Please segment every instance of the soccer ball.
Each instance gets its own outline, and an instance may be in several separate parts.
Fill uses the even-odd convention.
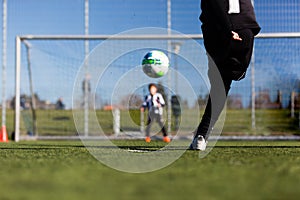
[[[152,78],[159,78],[163,76],[168,72],[169,64],[169,60],[167,56],[161,51],[156,50],[152,50],[145,55],[142,61],[142,67],[145,74]]]

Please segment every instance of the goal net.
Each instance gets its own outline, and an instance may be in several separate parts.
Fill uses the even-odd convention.
[[[176,34],[168,35],[160,29],[156,34],[128,32],[122,35],[113,36],[109,35],[89,36],[23,36],[17,38],[16,55],[16,99],[20,100],[15,102],[16,122],[16,139],[74,139],[80,137],[93,138],[105,136],[133,138],[144,137],[143,129],[147,120],[147,114],[142,115],[139,109],[145,96],[148,92],[148,84],[153,82],[157,84],[167,103],[164,109],[164,122],[170,133],[175,136],[179,131],[181,135],[189,137],[196,128],[203,112],[209,90],[209,82],[207,76],[207,60],[201,35],[188,35]],[[258,135],[281,134],[287,130],[291,133],[299,133],[298,121],[300,78],[299,57],[300,33],[290,33],[274,34],[260,34],[255,43],[254,53],[252,62],[247,72],[247,77],[239,83],[234,83],[227,102],[227,119],[223,114],[217,127],[218,134],[222,131],[230,136],[243,135]],[[142,72],[141,61],[144,55],[152,49],[158,49],[163,51],[170,57],[170,68],[167,75],[159,79],[151,79]],[[156,135],[161,129],[157,126],[153,126],[152,133]],[[86,40],[89,44],[89,54],[85,54]],[[294,118],[290,118],[292,109],[294,113]],[[282,108],[282,112],[275,112]]]
[[[202,36],[177,34],[169,37],[163,29],[151,30],[157,34],[140,34],[146,30],[139,30],[118,36],[25,36],[17,38],[16,61],[16,99],[20,100],[15,102],[16,122],[16,133],[17,139],[69,139],[83,137],[116,136],[120,137],[143,136],[143,128],[147,120],[147,113],[141,115],[140,108],[145,96],[149,93],[147,86],[151,83],[156,83],[166,102],[164,109],[164,122],[169,132],[176,132],[181,124],[181,131],[191,133],[196,127],[200,116],[199,97],[204,97],[208,94],[207,73],[207,61],[205,52],[202,46]],[[169,56],[171,64],[168,74],[161,78],[155,79],[148,77],[143,73],[141,63],[143,56],[152,49],[159,49]],[[89,55],[85,54],[86,40],[89,44],[90,50]],[[152,132],[159,132],[159,127],[153,126]],[[204,100],[200,105],[204,105]]]

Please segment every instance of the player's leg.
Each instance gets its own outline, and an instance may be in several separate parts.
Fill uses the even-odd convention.
[[[146,128],[145,132],[146,136],[145,141],[147,142],[151,142],[150,134],[150,130],[153,122],[152,117],[149,111],[147,122],[146,124]]]
[[[211,87],[210,94],[206,107],[204,114],[196,132],[195,136],[202,135],[206,141],[208,137],[208,136],[218,119],[224,107],[228,93],[229,92],[232,81],[231,79],[223,78],[224,87],[216,84],[213,77],[209,76],[210,78]],[[224,89],[225,89],[225,96],[219,95],[221,96],[217,95],[220,94],[224,93]]]
[[[209,73],[209,77],[211,85],[210,95],[206,106],[204,114],[200,122],[196,132],[194,136],[194,138],[190,146],[190,149],[205,150],[207,142],[208,137],[219,117],[224,107],[228,93],[229,92],[232,81],[230,78],[226,77],[222,77],[223,83],[223,85],[220,85],[219,82],[211,71],[212,71],[212,65],[214,65],[213,61],[209,58],[209,66],[210,64]],[[225,91],[225,95],[218,95],[220,94],[224,94],[224,89]]]
[[[163,136],[167,136],[168,135],[164,125],[163,122],[164,122],[162,117],[159,115],[157,115],[157,121],[162,131],[163,135]]]
[[[206,51],[208,55],[208,74],[211,85],[210,94],[203,117],[202,118],[197,129],[192,142],[189,149],[198,150],[205,150],[208,136],[213,127],[217,120],[221,112],[226,101],[226,96],[224,93],[224,87],[227,92],[225,91],[226,95],[229,89],[232,81],[228,79],[223,78],[223,77],[228,71],[228,69],[222,67],[229,55],[230,43],[230,38],[221,32],[213,30],[209,30],[203,29],[204,43]],[[223,79],[224,80],[220,80],[219,75],[220,73]]]
[[[169,141],[170,143],[170,137],[169,139],[168,134],[164,124],[164,121],[162,115],[158,114],[156,117],[156,119],[158,123],[161,128],[161,130],[163,134],[163,141],[168,143]]]

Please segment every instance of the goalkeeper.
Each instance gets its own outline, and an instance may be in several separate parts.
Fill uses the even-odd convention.
[[[163,96],[159,93],[157,91],[157,87],[154,83],[150,83],[148,87],[150,94],[146,96],[144,101],[141,107],[141,112],[143,113],[147,107],[149,112],[148,114],[148,118],[146,130],[146,136],[145,141],[149,143],[150,142],[151,142],[150,134],[150,130],[153,123],[156,120],[160,126],[162,130],[163,134],[163,141],[168,143],[170,142],[170,138],[169,138],[165,127],[163,123],[163,116],[162,118],[163,112],[163,107],[165,106],[165,102]]]

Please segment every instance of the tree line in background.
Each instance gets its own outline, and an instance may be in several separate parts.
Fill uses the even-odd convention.
[[[101,98],[97,95],[96,102],[98,102],[96,108],[97,109],[111,110],[115,108],[122,109],[139,109],[144,99],[144,97],[138,94],[129,94],[122,97],[118,105],[110,105],[109,103],[105,103],[104,102],[102,106]],[[270,90],[266,89],[258,92],[255,98],[255,104],[257,109],[280,109],[284,108],[282,101],[282,92],[277,90],[277,95],[276,100],[272,100],[270,93]],[[36,92],[34,95],[35,109],[39,109],[52,110],[57,109],[57,110],[66,108],[62,97],[58,97],[57,102],[50,102],[50,101],[41,99]],[[189,108],[193,108],[198,107],[203,108],[206,104],[207,99],[208,101],[208,94],[203,96],[199,96],[197,100],[193,106],[189,106],[187,99],[183,99],[180,95],[173,95],[171,103],[173,107]],[[227,108],[232,109],[242,109],[251,107],[251,103],[248,105],[243,105],[242,95],[237,94],[233,94],[228,96],[227,104]],[[289,98],[288,108],[294,107],[294,109],[300,109],[300,92],[292,92]],[[23,94],[21,95],[20,104],[22,109],[31,109],[33,100],[30,95]],[[166,89],[163,85],[159,83],[158,86],[158,90],[162,95],[167,100],[167,94]],[[15,104],[15,96],[13,98],[7,101],[7,107],[13,109]],[[89,95],[89,105],[94,105],[92,95]],[[78,102],[79,108],[80,106],[83,102]],[[168,104],[168,101],[165,102]]]

